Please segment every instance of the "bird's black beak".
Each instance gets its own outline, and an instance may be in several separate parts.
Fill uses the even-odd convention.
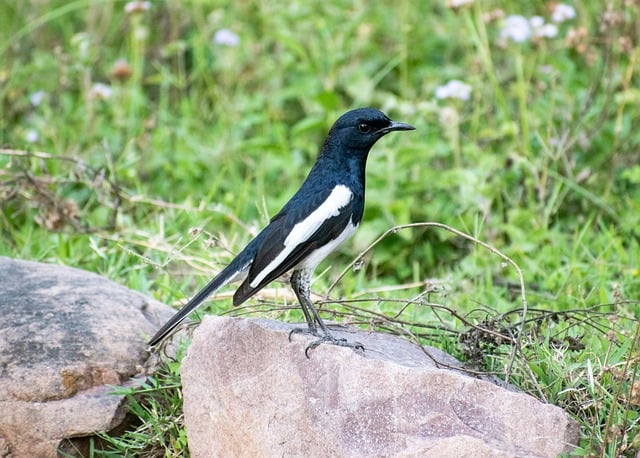
[[[392,131],[404,131],[415,130],[415,127],[409,124],[404,123],[400,122],[393,121],[392,120],[390,125],[382,129],[381,128],[381,133],[385,134]]]

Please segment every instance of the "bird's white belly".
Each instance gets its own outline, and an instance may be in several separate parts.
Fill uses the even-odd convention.
[[[357,225],[355,225],[350,221],[343,231],[339,236],[320,248],[317,249],[310,253],[303,261],[298,264],[297,268],[300,269],[300,268],[312,270],[333,251],[340,245],[353,235],[357,229]]]

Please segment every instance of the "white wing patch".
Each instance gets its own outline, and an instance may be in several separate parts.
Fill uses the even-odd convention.
[[[349,188],[343,185],[338,185],[332,191],[325,201],[314,211],[308,216],[294,226],[284,242],[284,248],[256,277],[249,285],[254,289],[293,252],[295,248],[309,239],[326,220],[339,214],[341,209],[349,203],[353,196]],[[343,240],[347,237],[339,237],[335,240],[341,239]]]

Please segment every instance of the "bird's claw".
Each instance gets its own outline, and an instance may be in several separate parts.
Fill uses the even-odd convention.
[[[317,347],[322,344],[328,344],[351,348],[355,350],[359,350],[364,351],[365,349],[363,345],[359,342],[351,342],[344,338],[334,338],[331,334],[327,334],[322,336],[318,339],[312,342],[306,347],[305,352],[305,356],[309,359],[309,352]]]
[[[309,359],[309,352],[322,344],[327,344],[340,346],[350,348],[357,350],[365,351],[365,347],[359,342],[351,342],[344,338],[337,338],[330,334],[320,334],[317,329],[303,328],[293,328],[289,334],[289,341],[291,341],[291,336],[294,334],[298,334],[303,333],[312,335],[319,338],[310,343],[305,349],[305,356]]]
[[[323,337],[321,336],[323,335],[318,332],[317,328],[293,328],[289,333],[288,337],[289,341],[290,342],[291,342],[291,338],[293,334],[308,334],[312,335],[316,337]]]

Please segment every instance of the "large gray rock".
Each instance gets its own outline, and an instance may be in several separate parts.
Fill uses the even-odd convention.
[[[0,277],[1,281],[0,308],[2,315],[0,330],[0,443],[11,457],[55,457],[57,448],[64,439],[92,434],[96,431],[109,431],[123,419],[122,398],[108,393],[113,390],[106,385],[121,385],[140,372],[148,356],[145,350],[146,340],[173,312],[171,308],[89,272],[62,266],[23,261],[0,257]]]
[[[558,407],[542,403],[534,398],[464,374],[460,371],[436,367],[433,359],[455,366],[459,364],[449,356],[433,348],[427,348],[429,356],[414,344],[388,335],[362,332],[335,332],[337,336],[364,343],[365,353],[330,345],[321,345],[305,357],[304,349],[312,337],[294,334],[291,344],[287,339],[290,325],[267,320],[236,319],[207,316],[197,330],[181,368],[183,387],[185,420],[191,454],[194,458],[217,456],[332,456],[554,457],[577,443],[577,424]]]

